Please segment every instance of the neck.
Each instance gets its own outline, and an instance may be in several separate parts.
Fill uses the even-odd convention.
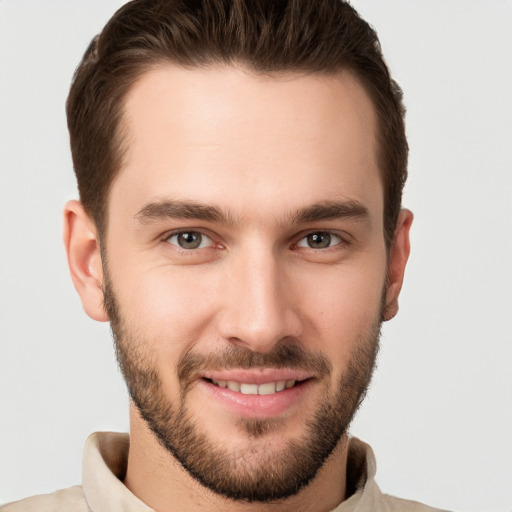
[[[295,495],[283,500],[268,503],[254,502],[243,502],[228,499],[214,493],[196,481],[157,440],[132,404],[130,410],[130,446],[126,476],[124,483],[131,492],[150,507],[159,512],[187,512],[202,509],[229,512],[304,512],[313,510],[329,512],[345,499],[347,451],[348,443],[346,436],[342,438],[331,455],[311,483]]]

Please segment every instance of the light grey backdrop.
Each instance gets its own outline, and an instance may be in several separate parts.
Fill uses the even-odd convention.
[[[388,62],[405,91],[411,156],[405,204],[414,211],[413,249],[398,317],[385,327],[380,363],[370,394],[351,430],[372,444],[378,457],[378,483],[387,492],[460,511],[512,511],[512,342],[510,333],[512,274],[512,2],[508,0],[358,0],[353,3],[378,30]],[[72,73],[88,43],[121,2],[117,0],[0,0],[0,503],[79,483],[81,451],[86,435],[98,429],[127,430],[127,398],[114,359],[108,327],[86,318],[69,278],[61,242],[61,208],[66,199],[76,196],[63,107]]]

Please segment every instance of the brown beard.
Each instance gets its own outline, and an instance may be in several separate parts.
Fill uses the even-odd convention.
[[[122,316],[105,268],[104,302],[110,321],[119,365],[126,381],[130,397],[141,415],[160,443],[194,478],[211,491],[230,499],[248,502],[271,502],[295,495],[315,477],[348,429],[350,423],[365,395],[375,366],[380,334],[380,317],[361,335],[344,373],[339,380],[334,393],[325,392],[316,410],[308,414],[304,436],[288,441],[282,450],[271,448],[264,442],[251,444],[235,453],[215,443],[188,412],[186,402],[187,394],[200,371],[231,368],[284,367],[310,371],[317,377],[329,382],[332,366],[323,355],[305,350],[296,340],[287,338],[278,342],[272,351],[264,354],[237,347],[207,355],[190,352],[183,354],[177,365],[177,374],[180,385],[180,403],[171,403],[165,393],[158,373],[156,357],[146,348],[152,345],[132,336]],[[266,434],[279,429],[281,419],[240,419],[235,427],[244,430],[250,439],[263,439]]]

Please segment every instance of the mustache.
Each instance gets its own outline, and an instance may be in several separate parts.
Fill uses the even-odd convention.
[[[177,364],[177,373],[182,389],[185,393],[198,374],[206,371],[219,370],[265,368],[290,368],[313,373],[319,377],[329,376],[333,367],[324,355],[307,350],[296,344],[277,344],[272,350],[266,353],[259,353],[243,347],[233,346],[214,353],[204,354],[196,352],[188,352],[182,355]]]

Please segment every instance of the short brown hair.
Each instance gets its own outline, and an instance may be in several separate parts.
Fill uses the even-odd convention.
[[[378,120],[378,159],[384,187],[384,226],[386,243],[390,246],[401,205],[402,190],[406,180],[408,148],[404,124],[404,111],[401,89],[392,79],[383,58],[379,41],[375,32],[345,0],[134,0],[121,7],[89,46],[75,74],[67,102],[67,114],[73,160],[81,200],[86,210],[95,222],[101,235],[106,229],[107,204],[110,185],[122,166],[123,152],[122,114],[125,95],[139,76],[153,66],[166,62],[191,67],[219,64],[239,63],[258,73],[292,72],[296,71],[329,74],[348,69],[357,76],[373,101]]]

